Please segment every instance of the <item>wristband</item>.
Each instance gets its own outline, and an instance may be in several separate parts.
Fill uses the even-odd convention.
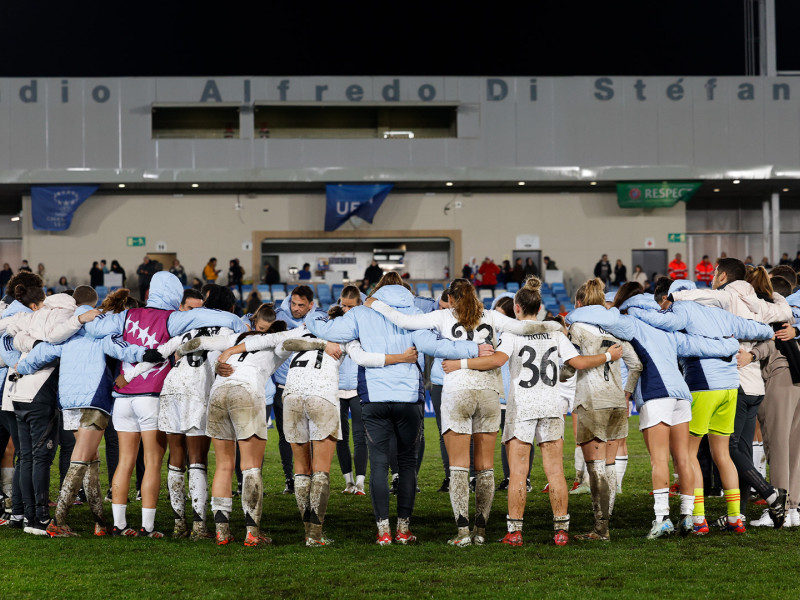
[[[612,357],[610,353],[611,352],[605,352],[605,362],[607,363],[612,361]]]
[[[468,369],[468,359],[467,359],[464,358],[460,359],[460,368],[463,369]]]

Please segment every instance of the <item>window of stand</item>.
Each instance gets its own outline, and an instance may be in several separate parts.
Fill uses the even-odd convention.
[[[152,139],[240,139],[239,106],[164,106],[154,105],[152,109]]]

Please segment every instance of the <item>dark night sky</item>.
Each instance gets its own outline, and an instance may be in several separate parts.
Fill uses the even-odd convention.
[[[59,3],[47,9],[39,2],[5,2],[0,8],[0,77],[84,76],[329,75],[724,75],[744,74],[744,0],[696,0],[576,3],[572,2],[480,3],[475,11],[465,3],[370,3],[358,10],[355,3],[294,2],[295,9],[272,3],[214,3],[210,10],[203,9],[199,2],[164,1],[132,3]],[[792,55],[800,46],[793,31],[799,13],[792,0],[779,0],[779,55],[787,69],[798,60]]]

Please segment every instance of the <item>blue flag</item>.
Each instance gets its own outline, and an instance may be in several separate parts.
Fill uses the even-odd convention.
[[[73,214],[82,203],[97,190],[99,186],[31,186],[33,228],[37,230],[62,231],[67,230],[71,224]]]
[[[395,184],[389,184],[326,184],[326,191],[327,202],[326,206],[325,231],[332,231],[337,229],[345,222],[353,216],[357,216],[371,224],[377,211]]]

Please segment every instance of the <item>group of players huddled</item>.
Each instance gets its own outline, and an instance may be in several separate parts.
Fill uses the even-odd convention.
[[[630,401],[640,410],[639,426],[651,457],[655,520],[647,537],[708,534],[699,450],[705,435],[727,503],[727,514],[714,522],[725,532],[744,533],[743,510],[752,488],[767,504],[759,524],[800,526],[797,504],[800,499],[800,351],[797,344],[800,296],[792,267],[749,268],[736,258],[719,260],[710,288],[696,289],[692,281],[659,279],[652,295],[632,281],[608,296],[600,279],[589,279],[576,291],[575,309],[564,318],[545,316],[537,277],[530,277],[516,294],[503,293],[487,311],[469,280],[455,279],[438,299],[416,298],[399,275],[388,271],[368,297],[350,285],[326,314],[317,308],[310,287],[297,286],[277,310],[270,303],[241,319],[234,314],[235,298],[228,288],[209,283],[201,293],[184,289],[174,275],[162,271],[153,277],[145,305],[120,288],[101,302],[89,285],[46,297],[38,275],[21,271],[9,282],[0,321],[3,394],[0,415],[0,474],[5,505],[0,525],[54,537],[76,536],[66,521],[78,494],[84,492],[95,521],[94,535],[107,535],[97,453],[110,419],[118,435],[119,459],[111,485],[112,535],[164,537],[154,528],[163,457],[169,447],[168,489],[175,520],[173,537],[212,538],[220,545],[232,543],[233,479],[236,470],[246,527],[245,546],[258,547],[272,542],[260,529],[263,494],[262,466],[272,404],[287,492],[295,495],[308,547],[332,544],[323,531],[330,490],[330,466],[337,451],[348,494],[364,495],[367,455],[378,545],[416,541],[410,529],[422,449],[426,382],[436,410],[445,475],[441,491],[449,492],[457,529],[451,546],[483,545],[495,492],[494,457],[497,434],[501,429],[508,504],[506,544],[520,547],[534,443],[540,448],[553,515],[554,543],[569,543],[568,488],[563,467],[565,414],[572,413],[578,466],[591,493],[595,527],[573,539],[609,541],[609,522],[625,471]],[[74,432],[75,442],[52,519],[49,506],[50,471],[61,430]],[[141,447],[143,451],[141,528],[129,527],[126,514],[130,481]],[[767,449],[771,484],[754,464],[752,447],[757,421]],[[669,456],[679,476],[680,510],[676,526],[670,519]],[[207,529],[208,454],[213,441],[216,458],[210,504],[215,533]],[[395,473],[391,491],[398,495],[395,535],[389,521],[389,468]],[[187,465],[192,510],[191,524],[185,513]],[[355,443],[355,462],[348,451],[350,415]],[[470,489],[475,495],[475,519],[470,521]]]

